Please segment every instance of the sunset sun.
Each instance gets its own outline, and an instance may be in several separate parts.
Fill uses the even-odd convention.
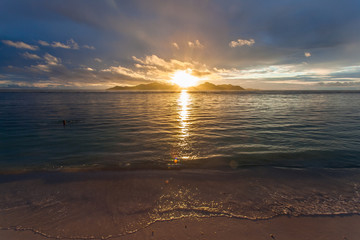
[[[190,87],[196,85],[199,79],[199,78],[196,77],[192,75],[185,70],[179,70],[174,73],[172,77],[172,82],[184,88]]]

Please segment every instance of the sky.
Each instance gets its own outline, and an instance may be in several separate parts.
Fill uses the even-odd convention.
[[[71,0],[36,0],[32,1],[20,0],[0,0],[0,88],[104,89],[118,85],[130,86],[143,83],[158,82],[171,83],[172,76],[178,71],[184,71],[199,79],[199,83],[208,81],[217,84],[228,84],[239,85],[246,88],[290,90],[297,89],[360,89],[360,0],[339,1],[335,0],[195,0]]]

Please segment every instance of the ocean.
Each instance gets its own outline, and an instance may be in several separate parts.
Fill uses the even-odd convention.
[[[25,169],[30,170],[45,170],[67,168],[109,168],[113,169],[182,168],[219,169],[265,166],[309,168],[348,168],[360,166],[360,92],[295,92],[291,91],[249,92],[233,92],[189,93],[185,91],[180,93],[148,92],[0,92],[0,147],[0,167],[2,171]]]
[[[224,92],[145,92],[31,91],[6,91],[0,92],[0,227],[26,229],[40,232],[47,236],[90,236],[89,229],[95,229],[93,234],[119,236],[134,232],[155,222],[188,217],[226,217],[258,220],[282,216],[347,215],[360,213],[360,91],[264,91]]]

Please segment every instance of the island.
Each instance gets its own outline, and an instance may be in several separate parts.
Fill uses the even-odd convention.
[[[216,85],[212,83],[206,82],[202,84],[200,84],[200,85],[188,88],[188,90],[193,91],[240,91],[245,90],[245,89],[239,86],[232,85],[230,84],[226,84]]]
[[[134,91],[179,91],[183,89],[187,89],[189,91],[240,91],[247,90],[239,86],[228,84],[215,85],[215,84],[208,82],[206,82],[197,86],[190,87],[186,88],[182,88],[179,86],[174,84],[170,84],[155,82],[151,82],[153,83],[145,84],[141,84],[134,86],[117,86],[107,89],[108,90]]]

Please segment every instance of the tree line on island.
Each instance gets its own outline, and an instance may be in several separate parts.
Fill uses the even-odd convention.
[[[183,88],[179,86],[174,84],[170,84],[155,82],[147,84],[141,84],[134,86],[117,86],[107,89],[108,90],[120,90],[131,91],[135,90],[140,91],[152,90],[161,91],[178,91],[183,89]],[[189,91],[240,91],[247,90],[239,86],[228,84],[215,85],[215,84],[207,82],[204,83],[197,86],[196,86],[185,88]]]

